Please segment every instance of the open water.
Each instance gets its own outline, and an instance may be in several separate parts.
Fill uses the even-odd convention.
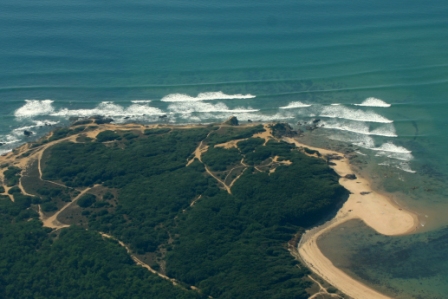
[[[379,188],[392,194],[401,202],[421,213],[421,235],[442,233],[448,223],[448,192],[446,186],[448,171],[448,139],[446,133],[448,122],[448,2],[440,0],[354,1],[301,0],[255,1],[242,0],[214,1],[133,0],[129,1],[0,0],[0,139],[0,153],[4,153],[25,142],[43,135],[56,126],[66,125],[71,117],[102,115],[111,117],[118,123],[130,121],[184,123],[217,122],[235,114],[241,121],[285,121],[294,125],[318,119],[320,128],[310,133],[317,143],[337,143],[352,147],[360,157],[359,167],[370,174]],[[419,288],[435,298],[447,298],[431,279],[442,279],[448,286],[448,268],[439,267],[421,282]],[[386,264],[373,270],[378,275],[393,273]],[[434,251],[429,250],[427,255],[418,254],[421,263],[434,257]],[[416,294],[400,288],[402,296],[411,298]],[[343,243],[340,252],[353,253],[350,246]],[[24,130],[33,131],[33,137],[24,137]],[[407,281],[397,276],[396,283],[405,285]],[[445,266],[448,256],[437,256]],[[411,256],[407,262],[415,264],[416,258]],[[360,233],[369,229],[356,226]],[[388,274],[389,282],[394,280],[393,274]]]

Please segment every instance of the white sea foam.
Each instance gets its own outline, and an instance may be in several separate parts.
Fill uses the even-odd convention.
[[[15,117],[20,118],[30,118],[36,116],[43,115],[47,115],[53,112],[54,111],[54,107],[52,105],[53,101],[48,99],[46,100],[25,100],[26,104],[21,107],[14,112]]]
[[[64,108],[50,114],[52,116],[68,117],[73,116],[84,117],[88,117],[96,115],[100,115],[110,117],[127,117],[154,116],[158,116],[164,114],[164,112],[157,108],[146,105],[137,104],[133,104],[126,108],[112,102],[101,102],[97,107],[90,109],[72,109]]]
[[[2,155],[12,151],[12,149],[0,149],[0,155]]]
[[[342,104],[338,103],[332,103],[331,106],[339,106]]]
[[[246,99],[255,98],[256,96],[249,94],[244,95],[242,94],[235,94],[231,95],[225,94],[220,91],[218,92],[208,92],[200,93],[195,97],[190,96],[185,94],[170,94],[162,98],[161,101],[166,102],[191,102],[202,101],[214,100],[237,99]]]
[[[406,153],[410,154],[412,152],[401,146],[398,146],[390,142],[388,142],[383,144],[379,147],[373,148],[370,149],[377,151],[389,152],[398,153]]]
[[[402,162],[397,165],[394,167],[398,167],[397,168],[409,173],[416,173],[416,171],[412,170],[410,164],[407,162]]]
[[[312,105],[301,103],[303,102],[297,101],[295,102],[290,102],[287,106],[279,107],[281,109],[287,109],[304,108],[309,107]]]
[[[358,134],[353,134],[346,132],[342,131],[329,135],[328,138],[330,139],[343,142],[350,143],[357,146],[368,149],[375,147],[375,143],[373,139],[373,138],[368,135]]]
[[[137,104],[145,103],[149,103],[153,101],[151,100],[133,100],[130,102]]]
[[[361,122],[345,121],[340,121],[330,120],[328,121],[322,121],[322,127],[325,129],[329,129],[345,131],[351,132],[359,134],[369,135],[373,135],[389,137],[397,137],[393,124],[386,124],[382,126],[371,131],[369,125],[365,123]]]
[[[342,106],[324,106],[320,114],[321,117],[335,118],[366,122],[390,123],[394,122],[374,112],[370,111],[357,110],[349,108]]]
[[[250,107],[238,107],[231,109],[223,103],[218,103],[214,104],[201,102],[184,102],[180,103],[170,104],[167,109],[172,113],[179,114],[204,113],[218,113],[222,112],[229,113],[247,113],[256,112],[260,109],[254,109]]]
[[[389,107],[392,105],[390,104],[389,104],[380,99],[372,97],[370,97],[366,99],[360,104],[353,104],[357,106],[374,107]]]
[[[24,132],[26,130],[30,131],[37,126],[33,125],[28,125],[30,126],[25,126],[13,129],[12,131],[12,135],[13,134],[17,136],[24,135],[23,131]]]
[[[383,144],[379,147],[374,147],[369,149],[376,151],[377,151],[376,157],[377,156],[385,157],[389,158],[402,161],[409,161],[413,159],[414,158],[412,154],[411,155],[412,152],[401,146],[397,146],[390,142],[388,142]]]
[[[15,136],[11,134],[8,134],[8,135],[0,137],[0,142],[6,144],[10,144],[15,143],[21,140],[19,139]],[[23,132],[22,130],[22,134],[23,136]]]
[[[59,123],[59,121],[43,120],[33,120],[34,124],[35,122],[36,127],[49,126],[55,125]]]

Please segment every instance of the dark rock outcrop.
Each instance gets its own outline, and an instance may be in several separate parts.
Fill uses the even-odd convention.
[[[97,124],[108,124],[114,121],[112,118],[105,117],[101,116],[94,116],[96,117],[92,117],[94,118],[94,122]]]
[[[328,161],[333,160],[342,160],[343,158],[342,156],[335,154],[329,154],[328,156],[327,154],[327,159]]]
[[[298,135],[298,132],[294,130],[293,129],[289,124],[285,123],[276,123],[276,124],[269,126],[271,127],[273,136],[278,138],[285,137],[294,137]]]
[[[32,134],[33,136],[33,132],[26,130],[23,131],[23,132],[25,136],[30,137]]]
[[[345,175],[345,178],[348,179],[353,180],[357,179],[356,175],[354,174],[349,174]]]
[[[238,126],[239,124],[239,123],[238,119],[234,116],[231,117],[222,124],[233,126]]]

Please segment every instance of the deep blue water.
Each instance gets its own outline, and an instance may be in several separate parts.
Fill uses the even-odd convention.
[[[60,1],[0,0],[0,134],[0,153],[8,151],[27,140],[23,134],[24,129],[32,130],[37,138],[55,126],[67,124],[69,117],[99,115],[111,116],[116,122],[130,121],[157,122],[162,114],[172,123],[191,123],[220,121],[234,114],[241,120],[303,122],[319,118],[323,127],[313,133],[320,142],[331,140],[354,145],[361,154],[367,155],[369,169],[376,178],[388,173],[392,179],[377,182],[387,191],[397,193],[410,206],[428,217],[422,224],[435,228],[447,225],[448,194],[445,188],[448,172],[446,127],[448,107],[448,1],[291,1],[256,1],[238,0],[218,1]],[[415,192],[409,192],[411,186],[418,186]]]

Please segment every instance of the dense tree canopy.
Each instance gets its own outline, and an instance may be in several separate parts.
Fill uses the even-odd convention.
[[[308,271],[291,256],[286,244],[307,226],[314,224],[344,199],[346,192],[337,182],[338,178],[323,159],[310,158],[285,142],[250,137],[263,130],[263,126],[243,127],[223,127],[209,126],[189,129],[173,128],[148,129],[144,131],[104,131],[92,140],[80,136],[77,143],[64,141],[51,147],[45,152],[42,162],[44,181],[40,179],[35,165],[28,170],[23,187],[34,192],[36,197],[22,195],[19,188],[13,204],[7,197],[0,200],[0,294],[5,298],[201,298],[308,298],[305,290],[310,284],[305,278]],[[38,203],[43,213],[51,213],[72,200],[85,188],[91,188],[58,219],[73,226],[55,232],[42,226],[38,219]],[[136,265],[124,248],[115,241],[102,238],[99,232],[106,233],[121,241],[150,266],[181,283],[178,287]],[[4,175],[13,186],[20,171],[9,167]],[[80,133],[81,129],[72,128],[56,132],[59,138]],[[239,140],[234,148],[214,147],[229,140]],[[193,154],[198,146],[203,146],[202,161],[195,159]],[[195,286],[200,291],[191,291],[188,286]]]

